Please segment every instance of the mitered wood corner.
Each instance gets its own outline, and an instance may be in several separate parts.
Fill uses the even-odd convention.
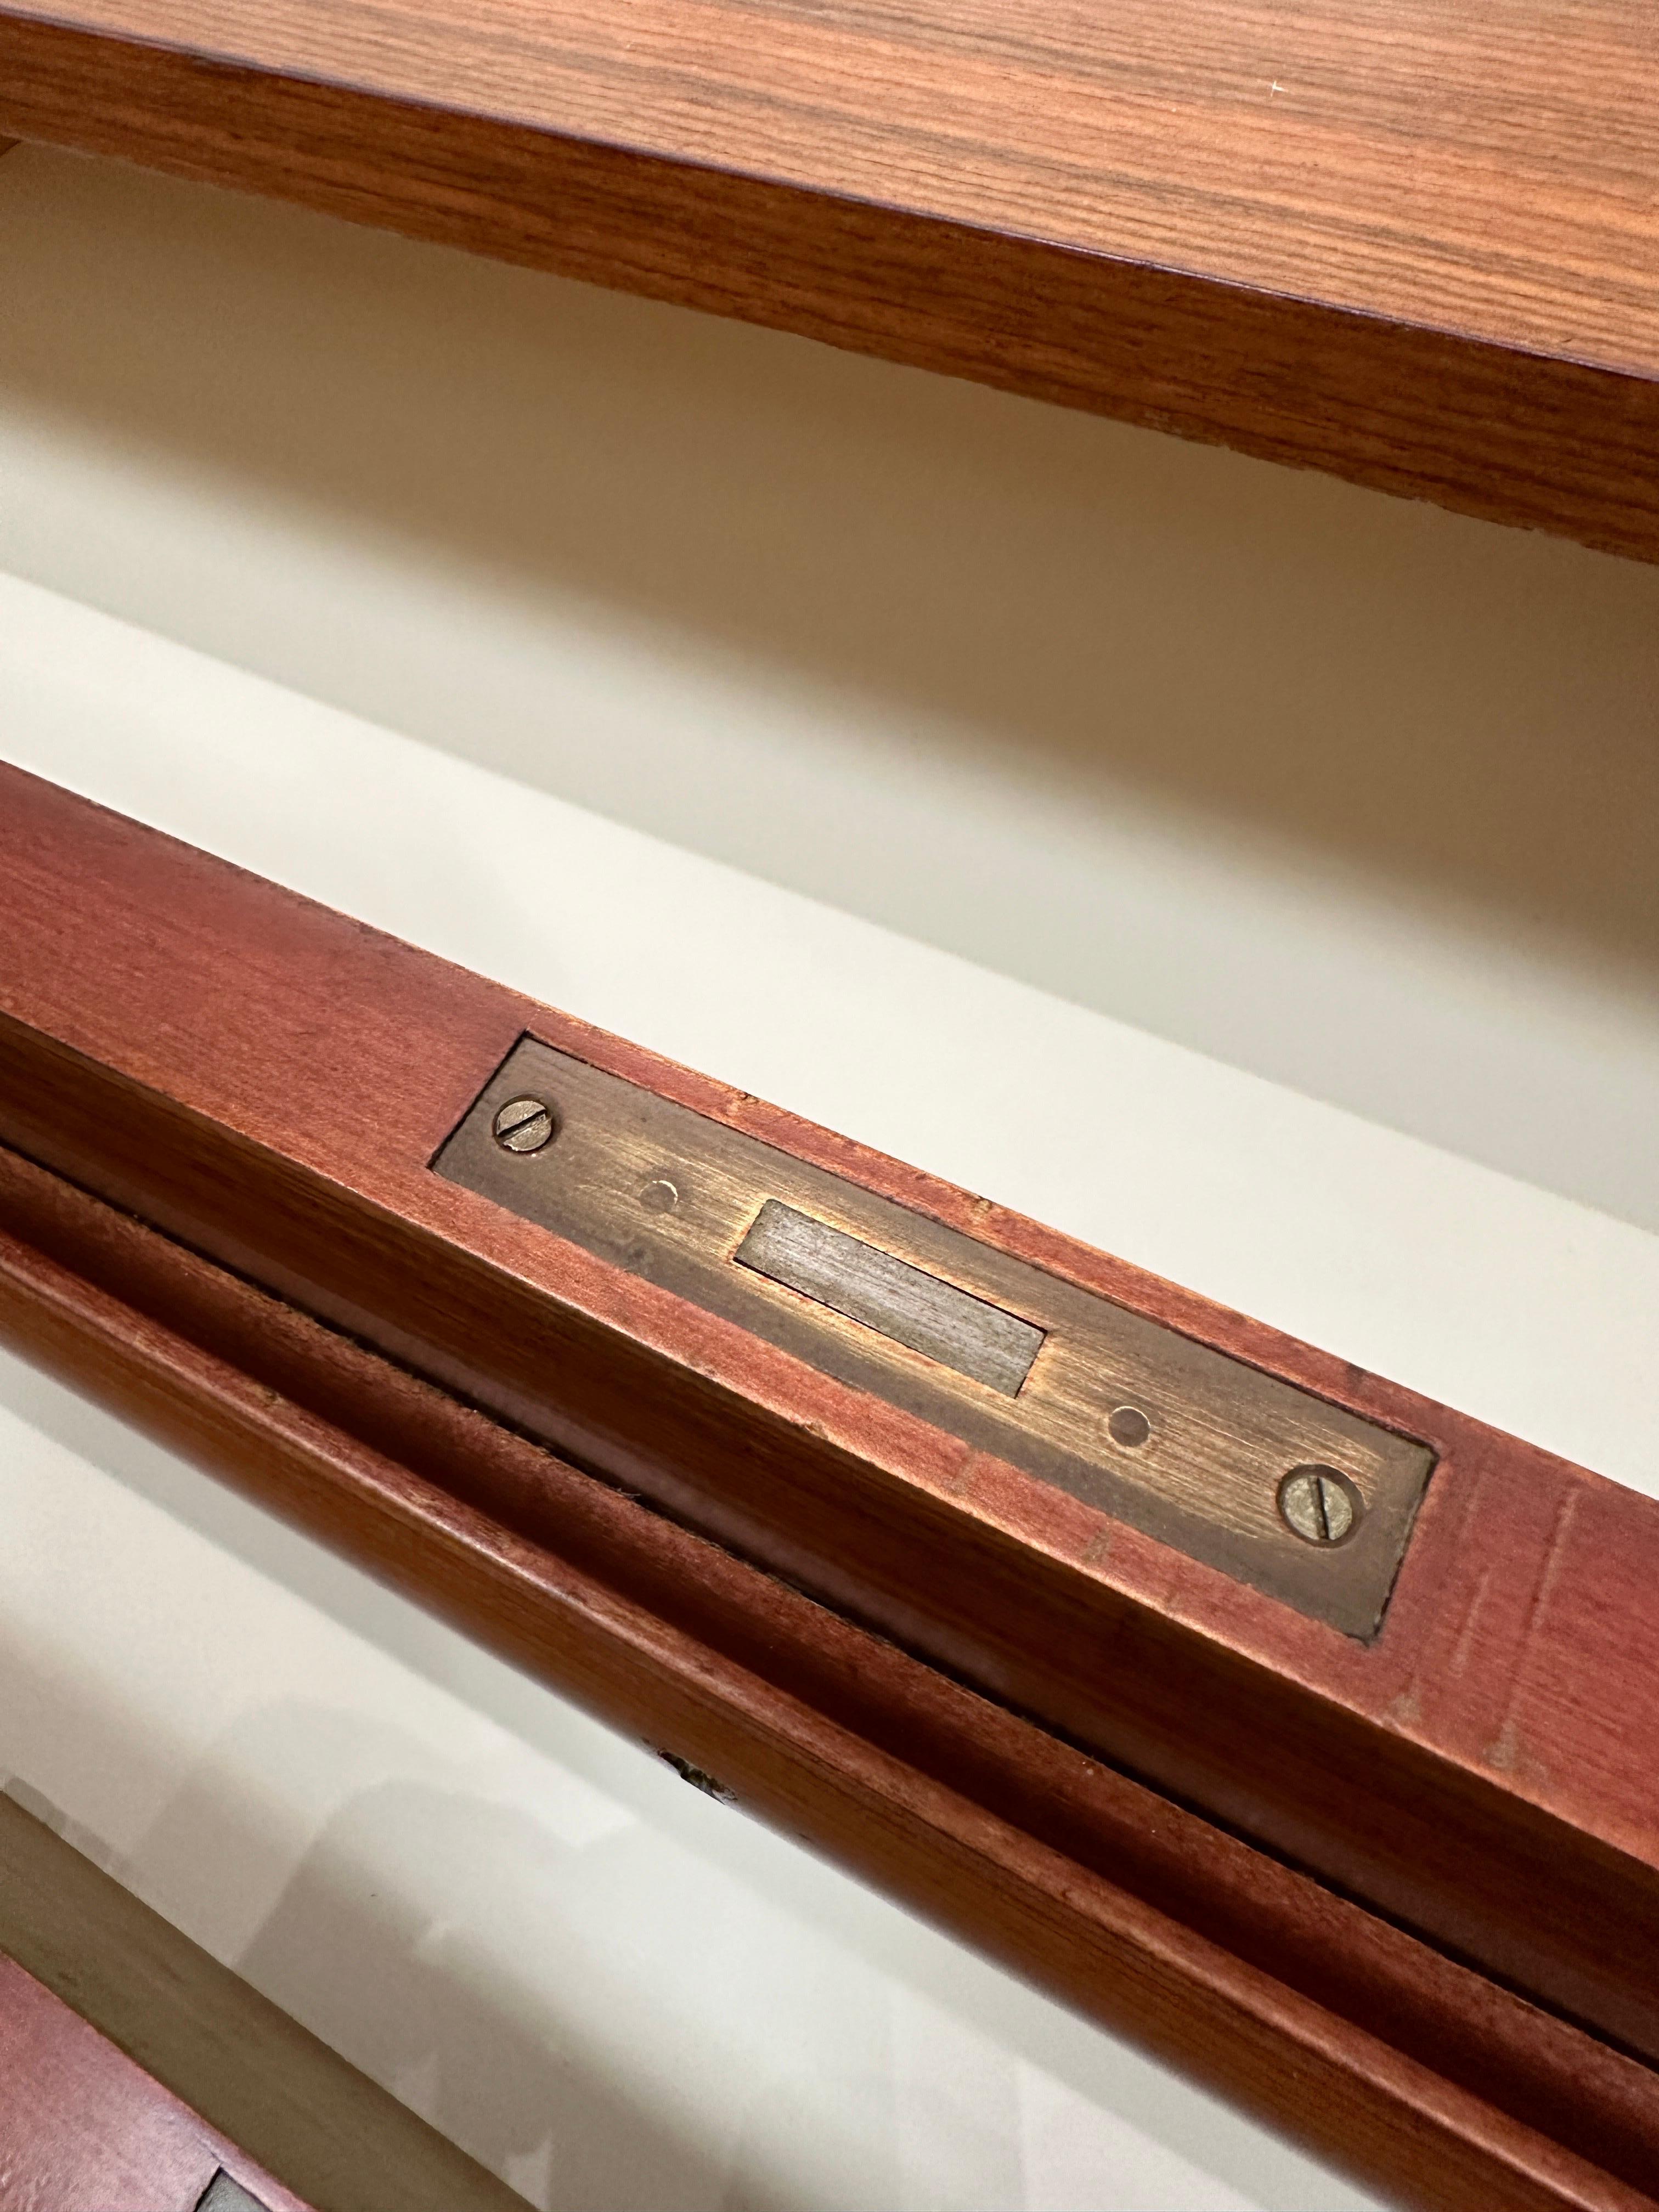
[[[531,9],[490,0],[434,11],[411,0],[286,0],[252,11],[223,0],[8,0],[0,8],[0,131],[111,155],[1097,411],[1648,560],[1659,554],[1659,59],[1644,0],[1457,12],[1425,0],[1326,0],[1276,15],[1235,0],[1128,0],[1109,9],[942,0],[805,8],[789,0],[543,0]]]

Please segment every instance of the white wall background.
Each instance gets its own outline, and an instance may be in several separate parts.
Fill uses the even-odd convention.
[[[983,392],[106,167],[24,149],[0,164],[0,753],[1659,1493],[1650,1351],[1659,1332],[1655,1146],[1659,574]],[[0,1768],[186,1928],[547,2208],[941,2212],[1337,2212],[1365,2200],[1278,2142],[676,1778],[344,1566],[14,1362],[0,1366]]]
[[[1245,2121],[780,1839],[688,1788],[671,1771],[95,1411],[0,1353],[0,1778],[194,1937],[549,2212],[1364,2212],[1367,2199]]]
[[[690,1790],[665,1768],[90,1406],[0,1354],[0,1777],[175,1922],[550,2212],[1364,2212],[1366,2198],[1285,2145],[788,1844]],[[1109,1183],[1076,1170],[1160,1107],[1181,1108],[1187,1054],[293,694],[17,580],[0,578],[0,682],[8,757],[531,988],[921,1152],[957,1160],[990,1188],[1021,1173],[1017,1128],[1061,1077],[1085,1076],[1135,1103],[1050,1117],[1044,1167],[1071,1158],[1072,1211],[1111,1203]],[[1190,1133],[1161,1141],[1153,1187],[1208,1152],[1225,1099],[1199,1099]],[[1029,1048],[985,1083],[956,1080],[989,1025]],[[1195,1062],[1255,1109],[1272,1139],[1269,1087]],[[1655,1240],[1547,1198],[1638,1256]],[[1369,1133],[1328,1109],[1291,1100],[1292,1111]]]
[[[596,811],[1650,1227],[1659,1218],[1659,570],[819,347],[123,169],[24,149],[0,169],[0,565]]]

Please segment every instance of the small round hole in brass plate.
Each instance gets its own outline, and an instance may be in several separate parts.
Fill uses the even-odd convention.
[[[1107,1424],[1108,1432],[1113,1442],[1126,1449],[1139,1449],[1146,1443],[1152,1433],[1152,1424],[1146,1413],[1137,1407],[1127,1405],[1119,1407],[1111,1413]]]

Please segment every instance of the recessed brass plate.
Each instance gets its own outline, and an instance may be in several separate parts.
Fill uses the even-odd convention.
[[[437,1172],[607,1261],[731,1321],[807,1363],[1355,1637],[1369,1639],[1379,1626],[1433,1459],[1429,1449],[824,1170],[528,1037],[510,1054],[432,1164]],[[551,1135],[529,1115],[529,1101],[550,1109]]]

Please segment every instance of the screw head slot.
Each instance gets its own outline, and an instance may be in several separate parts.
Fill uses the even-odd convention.
[[[1303,1540],[1316,1546],[1334,1546],[1346,1540],[1358,1526],[1364,1511],[1363,1503],[1352,1480],[1334,1468],[1316,1463],[1293,1468],[1282,1481],[1278,1492],[1278,1509],[1286,1526]]]
[[[508,1152],[521,1155],[536,1152],[550,1143],[558,1126],[553,1111],[544,1101],[526,1096],[510,1100],[497,1111],[492,1123],[492,1133],[497,1144]]]

